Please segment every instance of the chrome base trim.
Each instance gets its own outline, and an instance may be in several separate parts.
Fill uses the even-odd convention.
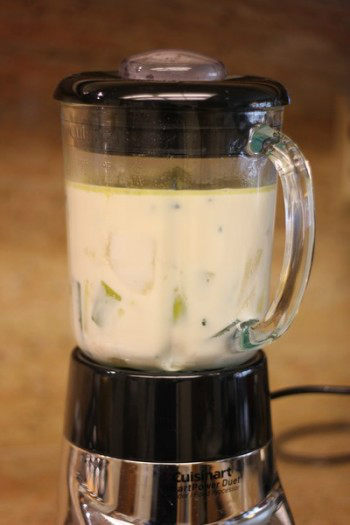
[[[231,523],[235,525],[246,523],[255,524],[270,523],[270,518],[286,503],[275,473],[271,443],[261,449],[236,457],[223,460],[203,463],[148,463],[122,460],[108,457],[77,448],[69,442],[65,442],[61,488],[59,525],[115,525],[130,523],[141,525],[152,524],[170,525],[175,524],[189,524],[198,525]],[[271,521],[272,524],[290,525],[293,521]],[[287,515],[291,519],[287,506]]]

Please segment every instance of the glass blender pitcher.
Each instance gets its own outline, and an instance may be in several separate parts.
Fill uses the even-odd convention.
[[[284,86],[273,80],[251,76],[228,76],[222,63],[198,54],[176,50],[158,50],[124,59],[118,72],[86,72],[66,78],[57,87],[55,96],[61,103],[67,202],[68,242],[75,338],[79,347],[72,353],[67,405],[60,513],[60,524],[213,524],[293,524],[274,463],[266,359],[261,349],[284,333],[298,310],[310,272],[314,240],[314,209],[310,167],[297,146],[281,132],[283,109],[290,102]],[[279,178],[283,191],[286,237],[280,280],[272,301],[269,294],[277,183]]]
[[[222,64],[202,56],[180,52],[164,51],[143,54],[124,61],[118,73],[84,73],[64,80],[55,95],[61,100],[67,195],[69,252],[72,285],[75,336],[80,348],[94,360],[116,366],[170,371],[212,369],[237,363],[249,357],[249,352],[266,345],[281,335],[289,326],[299,306],[309,274],[314,240],[313,201],[309,168],[297,146],[281,132],[283,108],[288,102],[287,92],[279,83],[259,77],[228,77]],[[275,211],[277,176],[282,183],[286,222],[286,246],[280,281],[275,298],[269,303],[269,285]]]

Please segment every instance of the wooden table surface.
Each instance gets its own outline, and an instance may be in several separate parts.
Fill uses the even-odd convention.
[[[0,320],[2,343],[1,390],[0,433],[0,515],[2,524],[50,525],[54,523],[64,399],[69,353],[74,343],[70,331],[68,285],[65,242],[63,185],[61,175],[60,147],[58,142],[44,145],[27,137],[19,143],[21,154],[8,150],[3,153],[2,164],[10,163],[17,176],[5,171],[1,179],[1,222],[2,256],[0,260],[3,308]],[[318,238],[313,272],[303,305],[293,326],[283,338],[267,349],[272,389],[288,385],[308,383],[349,383],[349,244],[349,208],[337,201],[336,189],[332,188],[333,158],[309,151],[309,157],[314,165],[318,212]],[[348,464],[324,465],[296,464],[277,457],[281,476],[298,524],[313,525],[345,525],[350,512]],[[273,401],[274,432],[278,439],[283,432],[303,425],[349,421],[349,399],[345,397],[319,396],[299,396]],[[349,429],[345,432],[327,432],[293,440],[287,445],[290,451],[308,453],[329,453],[349,450]],[[282,251],[284,233],[278,228],[276,232],[276,249]]]
[[[0,340],[1,363],[0,372],[0,524],[5,525],[54,525],[65,392],[70,349],[74,344],[70,329],[70,312],[65,237],[64,194],[58,109],[50,98],[54,85],[63,75],[80,70],[111,66],[113,54],[117,63],[123,54],[160,46],[187,47],[217,55],[222,52],[231,70],[269,75],[287,82],[294,92],[295,106],[287,113],[287,129],[300,142],[314,168],[317,210],[317,244],[312,276],[300,312],[287,334],[268,349],[271,388],[308,383],[349,384],[350,296],[350,204],[344,196],[339,172],[340,160],[336,137],[336,120],[332,119],[337,89],[347,84],[349,66],[344,17],[349,11],[339,12],[338,2],[326,2],[321,22],[316,18],[319,3],[311,0],[300,19],[297,10],[305,9],[302,1],[286,2],[286,9],[275,10],[272,2],[247,1],[235,9],[232,2],[175,2],[187,21],[181,30],[181,14],[177,9],[174,23],[170,2],[153,2],[151,12],[145,11],[141,1],[114,3],[103,0],[98,6],[85,2],[30,2],[26,17],[20,17],[25,3],[4,1],[0,29],[14,39],[3,42],[6,78],[1,87],[4,104],[0,132],[1,172],[0,185],[1,291]],[[296,463],[277,453],[278,468],[298,525],[348,525],[350,513],[350,464]],[[277,441],[286,432],[301,427],[324,424],[335,426],[294,438],[284,445],[292,453],[319,454],[350,452],[349,398],[330,396],[298,396],[273,401],[273,425]],[[284,240],[280,220],[276,230],[276,254],[281,254]],[[262,65],[258,51],[262,46],[269,58]],[[348,429],[337,429],[337,423],[347,423]],[[138,14],[136,25],[132,22],[137,8]],[[234,44],[231,51],[228,46],[231,37]],[[198,18],[199,3],[203,8]],[[226,20],[230,14],[231,26]]]

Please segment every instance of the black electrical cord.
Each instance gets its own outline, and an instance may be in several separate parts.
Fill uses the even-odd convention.
[[[303,385],[301,386],[287,387],[275,391],[270,394],[271,399],[274,399],[290,395],[309,394],[331,394],[346,395],[350,395],[350,386],[319,385]]]
[[[286,446],[290,442],[297,438],[312,435],[317,435],[332,432],[344,432],[350,429],[350,422],[334,422],[330,423],[312,424],[292,429],[280,435],[276,440],[277,453],[280,458],[290,462],[304,464],[342,464],[350,461],[350,453],[344,453],[328,455],[320,455],[300,454],[289,451]],[[300,385],[302,386],[286,387],[270,393],[271,400],[291,395],[310,394],[327,394],[350,395],[350,386],[320,385]]]
[[[304,453],[300,453],[293,451],[293,447],[291,448],[291,443],[299,438],[314,437],[318,439],[321,436],[325,437],[329,433],[331,435],[349,433],[350,429],[350,421],[336,421],[325,423],[314,423],[293,428],[282,433],[275,439],[276,450],[278,458],[291,463],[296,463],[304,465],[329,465],[350,463],[350,452],[337,452],[330,454],[318,454],[308,451]]]

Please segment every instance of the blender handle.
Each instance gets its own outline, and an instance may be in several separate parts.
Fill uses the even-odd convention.
[[[281,132],[266,125],[258,125],[251,129],[246,150],[248,155],[263,155],[270,159],[276,170],[282,184],[285,213],[285,223],[286,237],[284,255],[280,278],[276,293],[263,319],[259,321],[253,321],[239,322],[234,334],[235,342],[241,351],[257,348],[270,343],[281,335],[288,329],[298,310],[309,278],[313,257],[315,232],[314,201],[310,166],[298,147],[291,139]]]

